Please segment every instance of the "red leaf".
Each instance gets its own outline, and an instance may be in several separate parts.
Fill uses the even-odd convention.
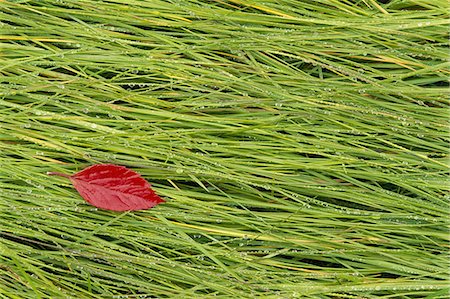
[[[111,164],[98,164],[89,167],[71,176],[66,174],[55,172],[48,172],[47,175],[56,175],[66,177],[70,179],[76,189],[83,198],[92,205],[102,209],[117,211],[142,210],[151,208],[164,201],[151,188],[150,184],[137,173],[125,167]]]

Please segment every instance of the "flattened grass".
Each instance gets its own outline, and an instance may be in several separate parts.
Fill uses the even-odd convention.
[[[446,1],[315,1],[83,1],[0,1],[0,295],[5,298],[442,298],[448,295],[449,202],[448,197],[448,18]],[[141,173],[168,202],[148,211],[117,213],[98,210],[86,204],[65,179],[45,176],[46,171],[73,173],[93,163],[113,163],[127,166]]]

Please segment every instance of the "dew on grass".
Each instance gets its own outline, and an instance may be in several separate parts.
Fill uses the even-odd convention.
[[[264,188],[266,190],[271,190],[271,186],[269,185],[263,185],[262,188]]]

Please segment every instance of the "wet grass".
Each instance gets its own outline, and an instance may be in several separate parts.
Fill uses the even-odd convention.
[[[0,1],[0,298],[425,298],[445,298],[448,294],[449,203],[448,198],[448,18],[446,1],[183,1]],[[85,203],[66,179],[46,176],[47,171],[73,173],[95,163],[114,163],[132,168],[144,176],[167,202],[147,211],[120,213],[98,210]]]

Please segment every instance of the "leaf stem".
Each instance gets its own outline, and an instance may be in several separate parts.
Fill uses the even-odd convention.
[[[47,172],[47,175],[54,175],[68,178],[72,177],[70,175],[58,172]]]

